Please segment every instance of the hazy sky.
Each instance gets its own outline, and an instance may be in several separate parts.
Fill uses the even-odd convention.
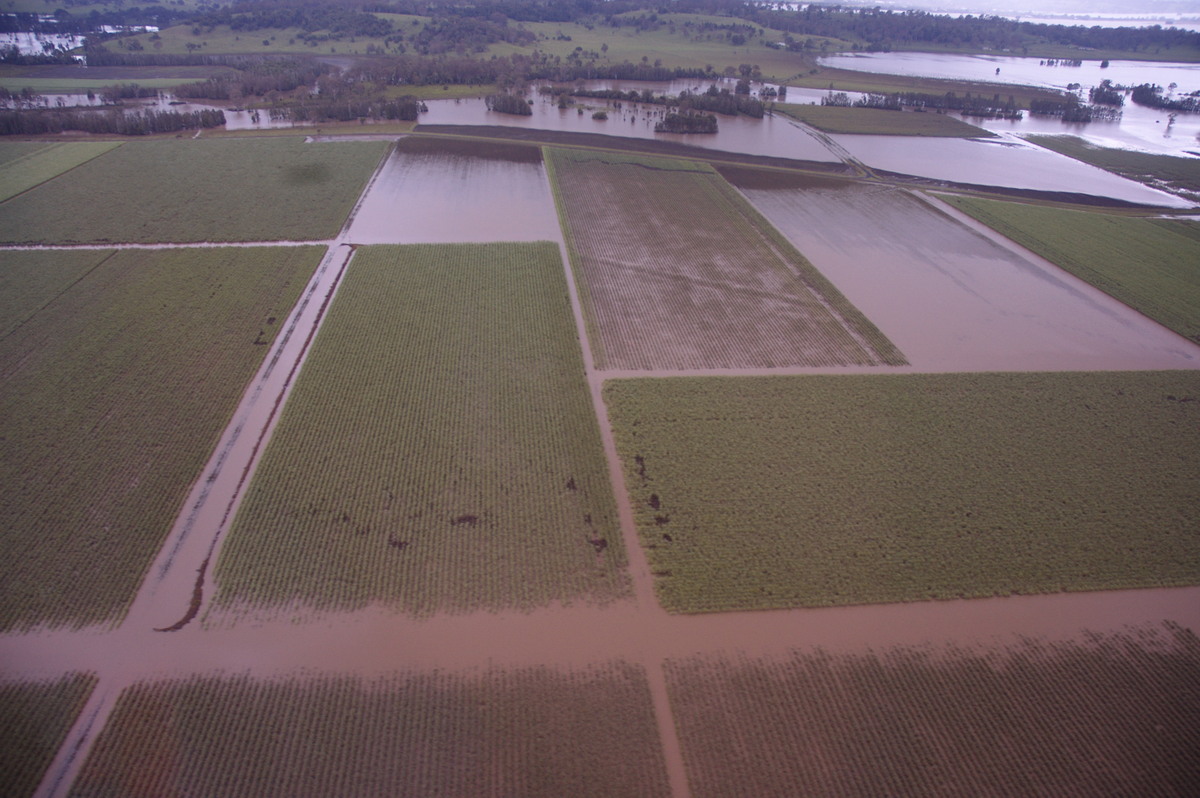
[[[1179,14],[1200,16],[1200,0],[1092,0],[900,0],[896,2],[880,2],[875,4],[893,7],[922,8],[932,10],[1000,14],[1011,16],[1019,14],[1058,15],[1107,15],[1156,16],[1171,17]]]

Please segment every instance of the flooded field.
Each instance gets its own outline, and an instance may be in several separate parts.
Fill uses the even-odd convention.
[[[538,98],[533,101],[531,116],[519,116],[488,111],[482,99],[428,101],[429,111],[420,116],[420,124],[497,125],[546,130],[601,134],[659,141],[670,141],[714,150],[827,162],[840,160],[801,126],[783,117],[766,117],[760,120],[747,117],[718,117],[719,133],[686,135],[654,132],[654,124],[662,119],[663,107],[623,103],[620,108],[601,100],[585,100],[587,108],[561,109],[548,99]],[[608,120],[592,119],[592,108],[607,110]],[[596,88],[608,88],[610,82],[598,82]],[[674,84],[669,84],[673,92],[678,89]]]
[[[409,139],[400,141],[372,183],[352,221],[346,237],[353,244],[478,242],[556,240],[559,235],[558,223],[539,149],[535,146],[462,144],[445,140],[437,142]]]
[[[953,212],[931,204],[902,189],[827,181],[821,186],[805,189],[743,188],[743,192],[838,288],[894,341],[918,371],[940,371],[1152,369],[1200,367],[1200,348],[1031,254],[1021,254],[1000,243],[983,227],[951,217]]]
[[[938,139],[857,135],[837,135],[832,137],[856,158],[868,166],[892,172],[966,184],[1074,193],[1111,198],[1133,203],[1171,207],[1191,207],[1192,203],[1014,138],[988,139]]]
[[[827,66],[860,71],[938,78],[975,80],[1001,84],[1030,85],[1065,90],[1069,84],[1081,84],[1080,96],[1086,101],[1088,89],[1107,79],[1118,85],[1131,86],[1147,83],[1168,87],[1177,83],[1175,94],[1181,95],[1200,90],[1200,64],[1167,63],[1146,61],[1111,61],[1109,67],[1101,67],[1098,60],[1086,60],[1079,66],[1045,66],[1042,59],[995,56],[897,52],[893,53],[841,55],[822,58],[821,63]],[[1082,136],[1102,146],[1115,146],[1175,155],[1200,155],[1200,114],[1177,114],[1137,105],[1127,98],[1119,120],[1082,124],[1062,122],[1059,118],[1026,114],[1022,120],[966,120],[996,132],[1066,134]]]

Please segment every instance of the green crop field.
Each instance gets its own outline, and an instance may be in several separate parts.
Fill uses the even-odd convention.
[[[608,381],[605,394],[639,530],[663,605],[672,613],[886,602],[1200,583],[1200,371],[1136,373],[1054,373],[643,379]]]
[[[69,794],[75,797],[121,795],[201,795],[256,798],[318,796],[597,796],[667,796],[669,791],[644,671],[628,664],[616,663],[573,672],[536,668],[469,675],[441,672],[400,674],[372,682],[350,677],[270,681],[214,678],[134,685],[122,697]]]
[[[36,144],[20,142],[0,142],[0,203],[107,152],[119,146],[119,142],[80,142],[49,144]]]
[[[778,104],[775,110],[828,133],[972,138],[994,136],[991,132],[945,114],[929,113],[901,112],[872,108],[860,108],[814,105]]]
[[[1160,154],[1145,153],[1121,148],[1106,148],[1092,145],[1085,140],[1074,136],[1028,136],[1028,140],[1039,145],[1076,159],[1138,181],[1177,192],[1200,201],[1200,159]]]
[[[79,674],[68,674],[54,681],[40,682],[16,682],[0,684],[0,794],[14,798],[32,795],[95,684],[95,676]]]
[[[964,197],[944,197],[946,201],[1008,237],[1165,326],[1194,341],[1200,342],[1200,241],[1186,222],[1144,219]]]
[[[1062,101],[1064,95],[1061,91],[1019,85],[919,77],[906,75],[896,75],[823,67],[818,67],[789,81],[789,85],[833,91],[874,93],[915,92],[941,95],[951,92],[961,95],[969,94],[989,96],[997,96],[1004,101],[1011,97],[1019,108],[1028,108],[1031,100]]]
[[[336,235],[388,145],[384,142],[346,142],[305,144],[302,137],[249,139],[129,141],[112,151],[4,203],[0,218],[0,241],[24,243],[67,243],[321,240]]]
[[[643,369],[900,364],[904,358],[877,328],[855,308],[711,166],[699,162],[556,148],[548,150],[547,161],[589,323],[596,364],[606,368]]]
[[[557,601],[606,601],[629,594],[626,564],[598,428],[584,379],[582,360],[557,246],[538,243],[360,248],[308,358],[234,524],[217,566],[218,604],[224,607],[298,604],[322,608],[357,609],[377,600],[417,614],[501,607],[531,608]]]
[[[666,671],[693,798],[736,798],[741,796],[962,795],[1054,795],[1059,796],[1194,795],[1198,787],[1196,718],[1200,716],[1200,642],[1190,630],[1166,624],[1060,642],[1030,640],[1005,648],[981,649],[931,648],[895,649],[863,654],[805,652],[774,660],[701,657],[668,662]]]
[[[5,430],[0,442],[0,530],[0,556],[6,564],[0,588],[0,629],[28,628],[42,623],[79,625],[112,620],[126,608],[243,391],[320,257],[318,247],[64,252],[7,252],[4,259],[5,288],[25,273],[37,287],[24,292],[24,308],[6,298],[0,343],[0,414]]]

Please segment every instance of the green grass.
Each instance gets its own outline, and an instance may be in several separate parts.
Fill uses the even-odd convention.
[[[0,86],[15,93],[27,88],[40,95],[69,94],[85,94],[90,90],[98,94],[105,88],[122,83],[136,82],[139,86],[149,89],[170,89],[183,84],[192,83],[201,78],[166,78],[152,77],[153,73],[148,70],[144,77],[135,75],[131,80],[117,80],[100,78],[94,79],[26,76],[0,77]],[[55,107],[52,101],[49,107]]]
[[[264,681],[211,678],[135,685],[125,691],[69,794],[74,797],[128,795],[136,784],[144,795],[203,795],[253,798],[352,795],[596,796],[668,796],[669,792],[645,675],[639,667],[616,663],[573,671],[534,668],[473,674],[405,672],[372,682],[350,677]]]
[[[71,243],[299,240],[327,239],[336,235],[387,147],[387,142],[348,142],[305,144],[301,137],[252,139],[131,141],[73,170],[68,178],[53,180],[4,203],[0,215],[0,241],[27,243]]]
[[[701,657],[667,663],[668,682],[693,798],[733,798],[749,795],[797,796],[908,795],[955,798],[965,795],[1190,795],[1196,793],[1196,717],[1200,716],[1200,642],[1191,630],[1164,624],[1062,642],[1024,641],[1007,648],[971,649],[939,648],[893,649],[875,653],[849,654],[803,651],[778,660]]]
[[[993,133],[945,114],[929,113],[899,112],[872,108],[851,108],[832,106],[785,104],[778,104],[777,111],[828,133],[972,138],[993,136]]]
[[[70,674],[51,682],[17,682],[0,684],[0,794],[14,798],[33,794],[94,686],[97,679],[92,675]]]
[[[1056,90],[1006,84],[893,75],[822,67],[801,73],[788,81],[789,85],[835,91],[876,93],[917,92],[942,95],[948,92],[953,92],[961,96],[966,94],[990,96],[997,95],[1004,101],[1011,96],[1020,108],[1028,108],[1031,99],[1061,101],[1064,95]]]
[[[1200,583],[1200,381],[1200,371],[1137,373],[1058,373],[647,379],[608,381],[604,389],[641,540],[647,550],[660,601],[672,613],[872,603]]]
[[[119,142],[80,142],[49,144],[36,144],[13,142],[0,142],[0,203],[107,152],[119,146]]]
[[[0,449],[0,556],[6,564],[0,588],[0,629],[23,629],[40,624],[79,625],[113,620],[125,610],[254,371],[321,254],[320,248],[216,248],[166,251],[8,252],[4,259],[5,288],[29,283],[22,302],[5,299],[0,347],[0,418],[5,419]]]
[[[946,201],[1008,237],[1165,326],[1194,341],[1200,342],[1200,242],[1189,222],[1128,217],[966,197],[944,197]]]
[[[1027,136],[1029,141],[1068,156],[1134,180],[1181,194],[1191,199],[1200,201],[1200,159],[1160,154],[1143,153],[1119,148],[1106,148],[1093,145],[1083,139],[1073,136]]]
[[[354,609],[379,601],[415,614],[488,608],[530,608],[560,601],[605,602],[628,594],[629,586],[607,470],[587,387],[558,248],[548,243],[359,248],[237,516],[216,568],[219,607],[278,606],[291,602],[326,609]]]
[[[548,163],[590,326],[596,364],[602,368],[667,369],[904,363],[897,349],[708,164],[619,153],[549,149]]]

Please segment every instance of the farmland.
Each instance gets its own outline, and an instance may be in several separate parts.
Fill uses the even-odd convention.
[[[257,682],[244,678],[206,678],[135,685],[123,694],[109,726],[86,763],[70,796],[203,794],[224,796],[437,795],[555,796],[669,795],[644,673],[634,666],[615,662],[575,672],[538,668],[472,674],[404,672],[376,681],[334,677]]]
[[[647,550],[660,601],[672,613],[903,601],[1195,583],[1200,576],[1200,542],[1196,539],[1200,433],[1200,374],[1186,372],[1068,373],[649,379],[609,381],[605,393],[641,541]]]
[[[0,509],[0,554],[7,564],[0,592],[0,629],[26,628],[40,624],[80,625],[114,620],[129,602],[215,441],[318,258],[317,248],[212,249],[167,251],[9,252],[5,255],[5,283],[33,274],[35,289],[19,294],[23,308],[5,293],[3,326],[8,332],[0,342],[0,416],[6,420],[0,447],[0,482],[6,486]]]
[[[628,581],[609,480],[586,386],[558,248],[545,243],[360,248],[307,362],[237,518],[218,565],[219,604],[226,607],[296,604],[347,610],[378,601],[415,614],[506,607],[528,608],[556,601],[606,601],[628,595]]]
[[[119,142],[84,142],[49,144],[26,142],[2,142],[0,146],[0,203],[119,146]]]
[[[550,149],[551,175],[589,325],[596,363],[601,368],[642,369],[901,364],[904,356],[708,164],[622,154]]]
[[[349,142],[306,144],[300,137],[220,141],[190,140],[131,141],[3,204],[0,216],[0,241],[23,243],[69,243],[315,240],[330,238],[337,233],[388,145],[384,142]]]
[[[776,110],[828,133],[849,134],[902,135],[940,137],[987,137],[995,134],[948,115],[933,113],[902,112],[871,108],[859,108],[815,105],[781,104],[776,106]]]
[[[865,654],[838,654],[809,650],[781,659],[696,658],[668,663],[667,669],[694,798],[718,798],[749,795],[1188,795],[1196,792],[1195,747],[1200,698],[1195,676],[1200,664],[1200,643],[1192,631],[1169,625],[1087,635],[1079,640],[1055,642],[1030,641],[1005,649],[894,649]]]
[[[1200,342],[1200,268],[1200,241],[1187,222],[1136,218],[955,196],[946,201],[987,225],[1185,337]]]
[[[0,793],[9,796],[31,795],[63,740],[70,724],[78,713],[96,681],[93,675],[67,674],[57,680],[44,682],[13,682],[0,684]]]

